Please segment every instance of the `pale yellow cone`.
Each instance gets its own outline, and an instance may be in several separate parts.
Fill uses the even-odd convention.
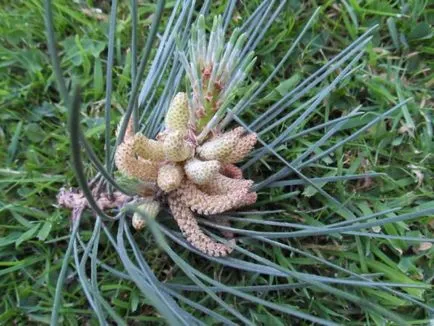
[[[188,178],[196,184],[203,185],[207,183],[213,179],[218,172],[221,166],[219,162],[215,160],[209,161],[201,161],[194,158],[186,162],[184,166],[184,170]]]
[[[166,114],[165,122],[166,128],[170,131],[178,130],[176,131],[186,132],[188,127],[189,117],[190,113],[189,112],[188,99],[186,93],[181,92],[176,94],[176,95],[172,100],[170,104],[169,108]]]
[[[169,192],[174,190],[180,186],[182,180],[184,175],[181,166],[174,164],[170,163],[160,167],[158,174],[157,183],[161,190],[165,192]]]
[[[134,213],[132,219],[132,223],[133,227],[137,230],[139,230],[143,229],[146,225],[146,217],[153,219],[155,219],[158,214],[160,210],[160,203],[156,201],[151,198],[147,198],[143,200],[143,202],[136,208],[140,211]]]
[[[185,140],[185,134],[179,131],[174,131],[167,134],[164,139],[163,148],[166,160],[173,162],[180,162],[185,160],[189,158],[193,155],[193,150],[190,146]]]

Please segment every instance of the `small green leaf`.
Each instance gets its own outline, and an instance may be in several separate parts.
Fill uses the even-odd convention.
[[[317,189],[310,185],[309,184],[304,190],[302,194],[307,197],[311,197],[317,193],[318,191]],[[324,175],[324,177],[334,176],[336,175],[336,171],[332,171]],[[322,183],[317,183],[316,186],[320,188],[323,188],[327,183],[328,182],[324,182]]]
[[[399,38],[396,26],[395,18],[391,17],[390,16],[387,20],[387,23],[389,31],[390,34],[395,48],[398,49],[400,48]]]
[[[137,310],[139,303],[139,297],[138,295],[134,290],[131,294],[130,305],[131,303],[131,311],[133,312],[137,311]]]
[[[433,36],[433,32],[432,28],[429,24],[425,22],[421,22],[421,23],[416,24],[411,31],[408,36],[408,39],[411,41],[423,39],[428,39],[432,37]]]
[[[14,160],[16,152],[17,152],[18,144],[23,124],[23,121],[19,121],[17,125],[13,136],[9,146],[8,149],[8,156],[7,163],[10,164]]]
[[[20,237],[21,233],[15,232],[9,234],[5,237],[0,237],[0,247],[6,246],[12,244],[16,242],[19,237]]]
[[[403,140],[403,136],[400,136],[396,138],[392,141],[392,146],[396,147],[397,146],[401,145]]]
[[[276,86],[276,92],[277,90],[280,94],[282,96],[286,95],[289,91],[293,89],[295,85],[297,85],[301,78],[299,74],[296,74],[286,80],[281,82],[277,88]]]
[[[52,225],[50,222],[46,221],[43,225],[39,231],[37,235],[37,238],[42,241],[43,241],[48,237],[50,230],[51,232]]]
[[[45,118],[54,117],[56,114],[56,109],[54,105],[50,103],[46,102],[44,102],[38,107],[36,107],[32,109],[32,113],[30,119],[31,120],[37,122],[42,120]]]
[[[91,39],[86,37],[82,38],[76,37],[69,37],[60,43],[63,45],[66,54],[66,58],[71,61],[74,66],[81,66],[87,58],[88,56],[92,56],[98,58],[100,54],[104,49],[106,45],[104,42],[99,41]]]
[[[39,124],[35,123],[29,123],[25,128],[25,135],[30,141],[35,142],[40,142],[44,139],[45,135],[45,133],[44,131]]]
[[[21,244],[22,243],[32,238],[34,238],[33,237],[39,228],[40,226],[39,222],[38,224],[37,224],[33,227],[32,228],[25,232],[17,239],[15,247],[18,248]]]
[[[93,79],[94,85],[94,94],[95,98],[98,98],[103,92],[104,84],[103,79],[103,75],[102,66],[100,58],[95,58],[94,69]]]
[[[420,269],[415,266],[414,261],[418,258],[416,257],[402,257],[400,260],[399,264],[397,265],[400,270],[404,273],[412,273],[417,272],[415,273],[420,273]]]

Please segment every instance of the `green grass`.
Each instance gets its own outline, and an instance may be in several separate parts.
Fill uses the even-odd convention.
[[[302,170],[308,178],[330,178],[315,180],[316,187],[295,176],[284,178],[291,182],[260,187],[257,208],[264,212],[234,215],[232,227],[250,236],[242,238],[231,260],[214,259],[212,263],[184,248],[181,240],[169,242],[173,250],[165,254],[162,238],[153,238],[151,231],[131,234],[159,281],[179,284],[172,287],[175,297],[181,295],[235,322],[240,322],[213,300],[213,294],[200,292],[183,271],[195,268],[201,283],[222,289],[222,282],[230,290],[215,295],[254,324],[310,324],[286,313],[296,311],[341,324],[356,325],[396,325],[385,310],[413,325],[427,325],[433,314],[422,307],[378,286],[367,286],[370,280],[384,282],[384,286],[433,308],[434,294],[431,286],[434,276],[433,249],[413,238],[431,238],[434,228],[433,57],[434,51],[433,34],[434,10],[428,1],[393,2],[384,0],[348,1],[290,1],[257,48],[258,59],[251,76],[252,81],[264,81],[284,55],[316,8],[321,5],[319,16],[286,64],[282,67],[259,99],[241,115],[242,122],[249,123],[343,49],[375,23],[379,26],[360,61],[363,65],[332,92],[313,115],[303,121],[300,131],[339,117],[362,105],[362,115],[344,124],[340,130],[298,163],[302,164],[315,155],[319,155],[401,101],[411,98],[405,105],[352,140]],[[77,186],[70,160],[66,107],[61,103],[48,53],[41,0],[1,2],[0,139],[0,185],[1,189],[0,206],[0,324],[49,324],[56,284],[71,231],[70,212],[56,206],[56,194],[62,186]],[[85,14],[86,5],[61,0],[54,2],[55,30],[67,87],[78,83],[82,91],[82,127],[98,156],[104,163],[104,114],[105,74],[108,52],[109,1],[95,1],[107,17],[102,20]],[[88,211],[81,220],[80,237],[84,242],[99,236],[99,246],[89,252],[91,265],[79,266],[81,247],[74,248],[66,274],[60,317],[64,325],[98,324],[98,320],[88,303],[82,287],[83,280],[97,283],[102,298],[96,301],[106,309],[106,303],[129,324],[149,322],[164,323],[162,318],[134,282],[98,267],[96,280],[90,280],[91,271],[96,265],[95,251],[101,262],[125,273],[124,265],[104,232],[92,232],[97,220]],[[118,6],[111,106],[111,134],[128,104],[133,56],[130,47],[131,19],[128,2],[121,1]],[[292,163],[324,136],[324,128],[278,145],[247,169],[258,185],[286,165],[278,156]],[[156,5],[139,2],[137,50],[144,48]],[[366,228],[351,227],[351,216],[364,216],[391,209],[383,218],[405,217],[422,210],[428,213],[379,226],[373,217],[365,220]],[[231,26],[241,25],[260,2],[246,1],[236,7]],[[260,134],[262,140],[271,144],[295,120]],[[180,305],[205,323],[215,323],[214,318],[195,312],[179,299]],[[339,180],[340,176],[374,172],[380,174],[356,180]],[[213,15],[224,12],[224,2],[216,2],[212,8]],[[105,223],[116,239],[119,222]],[[174,4],[169,1],[163,14],[163,27]],[[333,224],[344,229],[339,232],[326,232],[324,226]],[[85,164],[86,177],[92,178],[96,171],[90,164]],[[345,205],[341,205],[322,195],[324,190]],[[388,238],[367,236],[367,232],[380,232]],[[190,291],[178,292],[180,285],[188,285]],[[306,95],[315,96],[320,88],[316,87]],[[365,283],[355,278],[355,274],[364,275]],[[338,75],[334,72],[326,81],[330,82]],[[414,287],[401,287],[395,283],[405,283]],[[296,101],[292,109],[306,101]],[[270,285],[282,289],[271,291]],[[127,253],[134,258],[132,247]],[[248,272],[232,266],[243,266]],[[246,296],[255,294],[255,301]]]

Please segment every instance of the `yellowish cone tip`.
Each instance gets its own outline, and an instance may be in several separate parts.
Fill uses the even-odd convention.
[[[244,134],[245,130],[243,127],[239,126],[240,127],[237,127],[225,133],[225,135],[232,134],[238,136],[236,137],[240,137]]]
[[[213,179],[220,169],[220,164],[217,160],[207,161],[201,161],[197,159],[192,159],[187,161],[184,167],[184,170],[188,178],[196,184],[203,185],[207,183]]]
[[[170,163],[160,167],[158,174],[157,183],[161,190],[165,192],[170,192],[178,188],[181,184],[183,177],[183,173],[182,168],[178,165]]]
[[[143,181],[152,181],[156,180],[158,169],[157,164],[148,160],[137,158],[134,149],[134,138],[119,145],[116,151],[115,156],[115,163],[120,172],[124,175],[142,180]]]
[[[136,134],[134,137],[134,152],[139,156],[145,159],[148,159],[154,161],[160,161],[164,160],[164,152],[160,142],[148,138],[141,134]]]
[[[200,158],[204,160],[215,160],[222,161],[231,154],[235,147],[239,138],[238,134],[232,133],[226,133],[221,136],[210,140],[206,142],[201,146],[197,148],[197,152]]]
[[[164,139],[163,148],[166,160],[173,162],[180,162],[185,160],[191,157],[193,153],[193,149],[189,145],[184,139],[185,138],[185,134],[179,131],[174,131],[167,134]]]
[[[134,229],[139,230],[143,229],[146,225],[146,216],[151,219],[155,219],[158,214],[160,210],[160,203],[152,199],[146,199],[136,208],[141,212],[135,212],[133,215],[132,220],[132,224],[134,228]]]
[[[255,145],[257,141],[257,139],[256,134],[252,133],[240,138],[237,143],[234,149],[231,153],[230,155],[223,159],[223,163],[236,163],[241,161],[251,152]]]
[[[169,108],[166,114],[165,122],[166,128],[170,131],[177,130],[182,132],[186,132],[188,126],[190,111],[189,113],[188,99],[186,93],[181,92],[176,94],[176,96],[172,100],[170,104]]]

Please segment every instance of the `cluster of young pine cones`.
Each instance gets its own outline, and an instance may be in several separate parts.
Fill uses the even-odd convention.
[[[247,134],[241,126],[223,133],[214,130],[199,144],[195,125],[190,117],[191,112],[186,93],[178,93],[171,102],[165,118],[165,130],[159,133],[155,140],[146,138],[142,133],[134,133],[130,122],[122,142],[117,148],[115,162],[118,169],[124,176],[136,179],[148,185],[138,193],[140,204],[138,208],[140,212],[133,215],[133,228],[140,230],[145,226],[144,214],[151,218],[156,217],[163,202],[167,200],[170,210],[182,233],[190,244],[202,252],[212,256],[224,256],[232,251],[231,246],[220,243],[211,238],[200,229],[194,213],[206,216],[214,215],[255,203],[258,195],[250,190],[254,181],[244,179],[241,169],[234,165],[245,157],[253,148],[256,142],[256,134]]]

